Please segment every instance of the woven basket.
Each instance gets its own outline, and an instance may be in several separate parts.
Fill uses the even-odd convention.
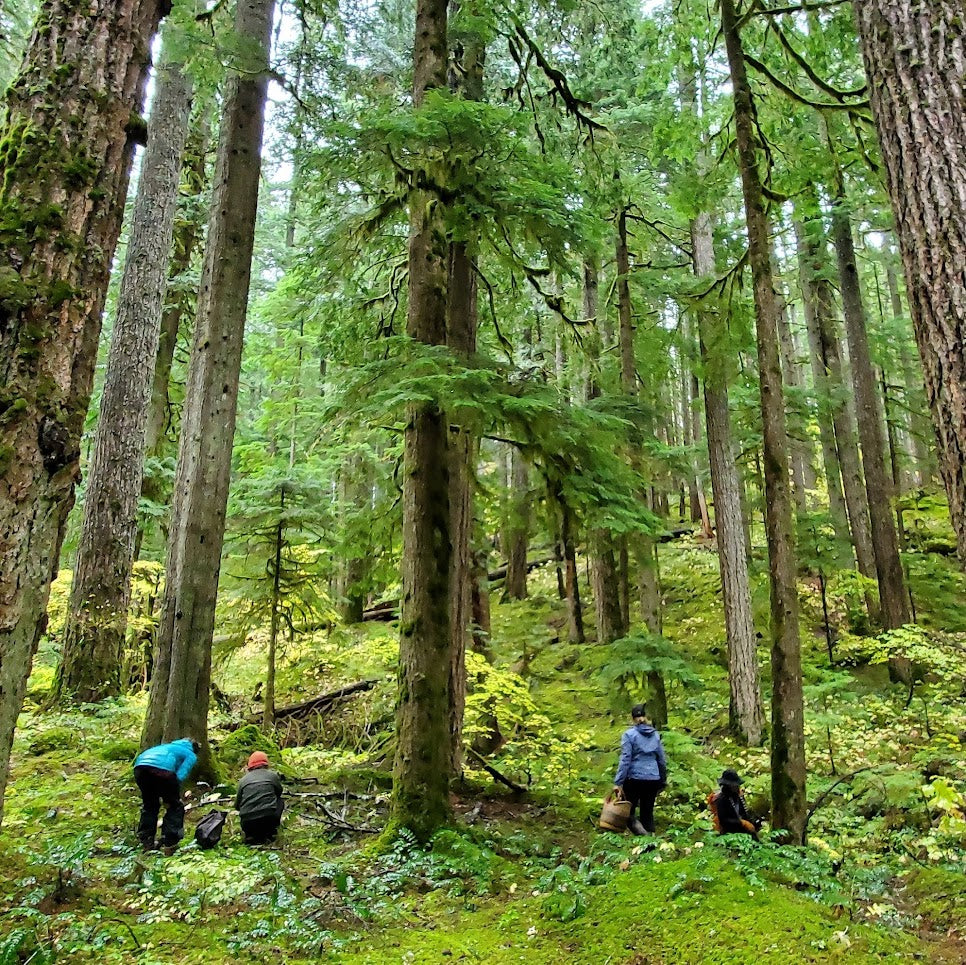
[[[599,828],[614,831],[624,831],[627,826],[632,806],[630,802],[624,800],[620,790],[607,795],[604,800],[599,820]]]

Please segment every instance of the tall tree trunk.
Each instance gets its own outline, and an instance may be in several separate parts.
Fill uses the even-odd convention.
[[[568,642],[581,644],[585,642],[582,605],[579,588],[579,577],[576,558],[576,539],[573,512],[567,503],[559,483],[551,485],[552,502],[557,512],[559,555],[563,565],[564,591],[568,612]]]
[[[160,69],[121,285],[84,505],[83,525],[75,564],[61,660],[54,689],[57,698],[93,702],[121,693],[120,669],[130,598],[138,504],[141,488],[146,423],[181,170],[181,161],[188,129],[192,94],[190,81],[173,63]]]
[[[788,480],[787,440],[784,423],[784,404],[778,345],[778,306],[773,281],[768,224],[758,166],[758,146],[755,139],[754,110],[733,0],[721,0],[721,18],[734,92],[735,131],[748,229],[749,259],[753,277],[763,432],[766,503],[766,534],[768,544],[772,626],[772,727],[771,744],[772,822],[775,827],[787,829],[795,840],[802,840],[805,832],[805,768],[803,703],[794,535]]]
[[[145,466],[142,476],[141,497],[156,503],[166,503],[168,499],[166,479],[149,462],[162,459],[167,449],[167,435],[173,427],[174,416],[169,395],[174,356],[183,319],[194,315],[198,292],[184,290],[183,279],[190,271],[203,237],[204,225],[199,205],[193,204],[175,223],[171,256],[169,263],[165,302],[161,315],[159,338],[146,425],[144,450]],[[204,101],[194,112],[194,117],[189,126],[182,171],[182,180],[193,200],[203,193],[206,183],[206,158],[211,131],[210,100],[204,97]],[[135,543],[134,559],[140,558],[145,529],[143,521],[139,520]],[[166,539],[167,527],[163,522],[161,527]]]
[[[160,16],[160,0],[121,0],[105,5],[76,4],[67,0],[47,0],[40,12],[20,73],[6,92],[0,147],[0,287],[5,293],[0,310],[0,638],[0,820],[13,736],[36,646],[46,626],[46,606],[78,474],[80,440],[91,391],[102,311],[123,212],[136,132],[132,121],[141,109],[150,44]]]
[[[619,585],[620,572],[615,554],[615,541],[608,529],[596,528],[589,532],[588,544],[598,643],[607,644],[625,635]],[[586,258],[584,264],[583,315],[590,328],[589,337],[585,339],[590,376],[587,388],[587,396],[589,400],[601,395],[600,378],[603,344],[598,315],[598,271],[596,258]]]
[[[395,825],[408,827],[423,841],[448,819],[450,812],[448,790],[451,773],[452,581],[452,520],[447,417],[436,402],[410,406],[404,442],[402,608],[392,814]],[[445,345],[449,254],[445,205],[438,188],[430,184],[411,191],[410,206],[408,336],[427,345]],[[414,53],[414,104],[419,109],[428,91],[447,86],[447,0],[417,0]]]
[[[263,714],[262,727],[264,732],[269,733],[275,726],[275,693],[277,657],[277,643],[280,626],[281,606],[281,582],[282,560],[285,532],[284,510],[285,506],[285,488],[283,484],[280,490],[279,519],[275,527],[274,546],[271,575],[272,579],[271,610],[265,684],[263,696]]]
[[[804,514],[807,509],[807,453],[802,438],[804,427],[794,406],[788,406],[786,417],[786,428],[791,420],[794,432],[788,435],[793,497],[798,514]],[[783,385],[791,390],[798,390],[800,386],[795,358],[795,351],[789,318],[789,310],[787,301],[783,294],[776,290],[776,298],[778,305],[777,323],[779,343],[779,350]],[[790,401],[789,396],[794,393],[786,393],[786,399]]]
[[[472,595],[472,563],[470,542],[473,529],[475,473],[479,443],[474,433],[465,427],[449,427],[449,474],[452,548],[450,586],[451,599],[450,718],[450,774],[457,775],[462,768],[462,731],[467,683],[465,664],[465,654],[471,619]],[[456,357],[468,363],[477,350],[478,306],[476,263],[477,234],[471,230],[465,240],[449,242],[446,343]],[[454,48],[448,86],[457,94],[468,100],[482,100],[485,49],[476,36],[471,36]],[[456,15],[466,0],[455,0],[451,13]],[[469,3],[469,13],[475,13],[475,4]]]
[[[819,287],[822,282],[816,275],[816,256],[814,247],[801,220],[796,220],[794,225],[798,252],[799,282],[802,295],[814,389],[818,405],[818,426],[829,501],[829,515],[836,534],[849,534],[849,525],[834,431],[831,421],[833,407],[825,356],[822,347],[821,324],[829,324],[820,319],[820,313],[830,311],[830,303],[819,298]],[[836,564],[840,566],[850,565],[842,553],[836,553]]]
[[[700,352],[704,371],[704,392],[708,447],[715,512],[716,532],[728,653],[730,699],[729,718],[731,732],[739,740],[751,746],[761,745],[764,723],[757,658],[757,639],[755,633],[741,507],[741,483],[732,440],[724,327],[719,314],[701,307],[697,313]],[[702,212],[691,223],[691,232],[694,272],[699,277],[713,276],[715,267],[711,218]]]
[[[845,323],[855,395],[856,416],[863,464],[879,593],[881,621],[887,630],[909,622],[909,609],[892,507],[893,487],[886,469],[883,418],[868,342],[866,315],[862,298],[849,216],[845,206],[845,194],[840,172],[836,168],[833,195],[834,205],[831,218],[832,241],[836,252]]]
[[[527,465],[523,456],[517,447],[511,446],[508,451],[509,473],[509,495],[508,516],[504,532],[507,563],[507,574],[504,587],[504,599],[521,600],[527,598],[527,560],[530,523],[529,484]]]
[[[634,325],[629,283],[630,272],[627,227],[627,209],[622,206],[617,221],[616,255],[620,354],[621,358],[621,384],[624,394],[633,400],[639,398],[634,343]],[[642,617],[650,633],[660,635],[662,631],[661,598],[656,544],[650,536],[643,536],[639,541],[640,584],[639,589]],[[667,694],[662,674],[655,669],[647,673],[649,715],[657,727],[665,726],[667,722]],[[654,509],[653,500],[650,509]]]
[[[869,83],[870,95],[905,272],[910,312],[923,365],[928,398],[938,436],[941,474],[947,493],[961,561],[966,566],[966,355],[961,347],[966,343],[966,138],[966,107],[962,86],[966,68],[966,28],[961,0],[930,0],[924,4],[909,0],[862,0],[853,4]]]
[[[826,273],[827,259],[824,230],[819,217],[802,223],[808,254],[808,269],[814,291],[816,312],[814,319],[821,357],[827,375],[833,427],[853,545],[859,572],[870,580],[876,578],[875,561],[864,477],[860,460],[854,414],[849,404],[849,380],[843,362],[839,334],[834,320],[832,287]],[[878,621],[878,606],[871,595],[866,600],[871,619]]]
[[[268,77],[267,70],[274,0],[240,0],[236,9],[234,29],[240,64],[230,75],[222,115],[211,212],[182,424],[167,555],[166,582],[150,696],[142,738],[144,746],[189,735],[201,743],[200,772],[212,772],[207,730],[211,666],[211,650],[236,415],[239,375],[250,280]]]

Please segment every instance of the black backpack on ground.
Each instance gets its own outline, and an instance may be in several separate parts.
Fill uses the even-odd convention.
[[[219,843],[223,829],[227,819],[227,811],[211,810],[198,823],[195,833],[195,840],[199,848],[203,850],[211,849]]]

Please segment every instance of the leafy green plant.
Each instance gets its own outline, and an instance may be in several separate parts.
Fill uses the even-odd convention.
[[[646,680],[649,673],[656,671],[661,673],[666,682],[676,682],[684,686],[700,685],[700,679],[680,653],[680,649],[664,636],[646,632],[636,632],[615,641],[609,645],[607,661],[599,672],[599,678],[612,695],[612,705],[623,707],[627,705],[646,689]]]

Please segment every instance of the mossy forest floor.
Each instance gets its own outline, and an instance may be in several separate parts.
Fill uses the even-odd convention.
[[[966,850],[963,669],[956,661],[966,623],[963,580],[950,561],[929,555],[909,557],[920,623],[930,630],[901,643],[915,652],[923,678],[913,689],[889,682],[884,660],[895,640],[863,636],[854,580],[829,585],[837,664],[830,666],[817,581],[802,581],[810,802],[838,778],[867,767],[838,785],[811,817],[807,849],[713,836],[703,803],[722,767],[734,766],[746,776],[749,802],[760,810],[767,806],[768,750],[736,747],[727,736],[727,685],[715,555],[705,546],[686,539],[662,548],[666,633],[677,657],[665,657],[672,719],[663,733],[670,760],[670,788],[658,801],[658,835],[639,839],[596,830],[601,798],[611,785],[620,735],[642,670],[625,649],[562,641],[563,612],[551,570],[535,573],[528,601],[494,605],[494,671],[472,662],[468,736],[484,731],[487,709],[495,709],[506,743],[491,759],[501,772],[530,788],[519,796],[474,768],[454,791],[455,822],[424,851],[406,836],[386,837],[396,645],[393,626],[369,624],[306,635],[287,645],[280,672],[280,703],[304,699],[368,677],[379,684],[342,702],[309,733],[280,732],[281,762],[292,791],[280,840],[272,847],[246,848],[231,817],[220,847],[204,853],[189,841],[205,805],[190,810],[184,847],[171,858],[138,851],[133,831],[139,806],[130,771],[145,704],[144,695],[70,711],[40,711],[56,657],[54,642],[42,646],[19,729],[0,845],[0,964],[49,961],[142,962],[550,963],[636,965],[664,963],[966,962]],[[254,638],[216,666],[215,678],[232,705],[213,708],[212,734],[229,794],[249,750],[265,737],[227,727],[254,712],[264,641]],[[759,574],[756,592],[759,628],[766,628],[767,587]]]

